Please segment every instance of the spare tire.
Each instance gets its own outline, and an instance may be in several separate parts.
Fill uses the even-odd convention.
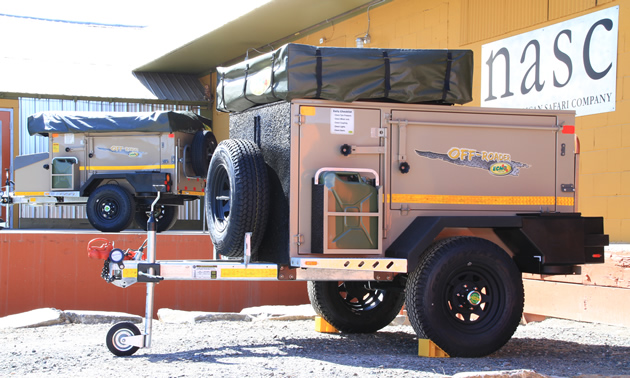
[[[192,156],[191,160],[192,167],[195,174],[200,177],[206,177],[210,160],[217,146],[217,141],[214,135],[211,131],[201,130],[194,135],[191,147],[191,152]]]
[[[217,253],[227,257],[241,257],[244,253],[244,240],[246,232],[252,232],[251,248],[252,260],[256,261],[256,254],[264,233],[268,214],[268,206],[269,188],[266,165],[260,149],[250,141],[238,139],[230,139],[221,142],[214,152],[208,170],[205,199],[206,211],[209,233]]]

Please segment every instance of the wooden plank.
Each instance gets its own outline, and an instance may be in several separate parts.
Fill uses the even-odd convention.
[[[524,279],[525,295],[525,313],[580,321],[601,323],[613,325],[630,326],[630,289],[555,282],[550,282],[528,279]]]

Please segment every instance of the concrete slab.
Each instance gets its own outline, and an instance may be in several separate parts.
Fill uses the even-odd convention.
[[[304,305],[286,306],[262,306],[246,308],[241,311],[241,314],[247,314],[258,319],[287,320],[307,320],[315,318],[316,314],[313,308],[309,303]]]
[[[168,323],[196,323],[218,321],[251,321],[252,317],[246,314],[232,313],[207,312],[193,311],[183,311],[163,308],[158,310],[158,318],[161,322]]]
[[[295,306],[262,306],[243,309],[240,313],[207,312],[195,311],[185,311],[163,308],[158,310],[158,320],[165,323],[196,323],[218,321],[237,321],[270,320],[287,321],[315,319],[316,314],[311,305],[297,305]],[[0,319],[0,328],[14,328],[37,327],[64,323],[85,324],[112,324],[120,322],[130,322],[136,324],[142,323],[144,319],[142,316],[121,312],[74,310],[63,311],[52,308],[43,308],[23,313],[7,316]],[[400,315],[389,325],[409,325],[406,315]]]
[[[120,312],[94,311],[66,310],[64,312],[67,319],[70,323],[85,324],[112,324],[120,322],[142,323],[143,317],[136,315]]]
[[[407,316],[405,315],[400,314],[388,325],[393,326],[398,326],[405,325],[409,326],[411,325]]]
[[[28,328],[46,326],[65,323],[66,319],[64,312],[53,308],[43,308],[11,315],[0,318],[0,328]]]
[[[503,371],[473,372],[468,372],[458,373],[452,376],[454,378],[549,378],[549,376],[543,375],[531,370],[523,369],[519,370]]]

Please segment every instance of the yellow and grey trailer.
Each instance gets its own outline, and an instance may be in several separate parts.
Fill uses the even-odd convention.
[[[183,261],[159,261],[150,252],[148,262],[137,259],[126,260],[121,251],[106,259],[103,278],[119,287],[146,281],[149,287],[162,280],[307,280],[310,300],[319,315],[341,332],[373,332],[388,325],[405,303],[411,324],[420,338],[429,338],[450,356],[473,357],[494,353],[510,339],[521,319],[524,302],[522,272],[549,275],[578,273],[582,264],[604,263],[604,246],[608,244],[601,217],[585,217],[577,212],[579,152],[574,112],[448,106],[471,100],[472,55],[465,51],[319,48],[290,46],[218,72],[217,104],[224,110],[230,110],[230,138],[217,145],[208,168],[205,194],[206,214],[213,251],[231,260]],[[116,325],[107,337],[111,351],[125,356],[150,343],[150,332],[141,333],[133,325]]]
[[[155,184],[163,184],[161,201],[157,208],[158,214],[158,230],[162,231],[170,228],[177,219],[177,205],[203,196],[207,166],[217,143],[211,130],[211,121],[191,112],[162,111],[148,113],[44,112],[33,115],[28,119],[28,130],[31,135],[47,136],[48,152],[18,156],[13,161],[14,182],[11,189],[2,193],[3,204],[56,205],[54,206],[85,204],[88,219],[94,228],[103,231],[122,231],[134,221],[141,227],[146,226],[148,208],[156,195]]]

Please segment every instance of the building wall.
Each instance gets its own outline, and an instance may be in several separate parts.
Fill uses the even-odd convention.
[[[104,261],[87,258],[86,247],[92,239],[104,237],[115,243],[116,248],[137,248],[145,241],[146,235],[137,233],[122,233],[110,234],[72,231],[62,232],[32,232],[17,230],[4,230],[0,235],[0,317],[44,307],[52,307],[64,310],[88,310],[125,312],[144,316],[146,292],[146,285],[140,283],[124,289],[108,284],[100,277]],[[267,281],[165,281],[156,285],[154,310],[165,308],[193,311],[224,312],[238,312],[247,307],[266,305],[295,305],[309,303],[305,282]],[[157,234],[156,254],[160,260],[207,259],[212,256],[212,245],[207,234],[197,233],[174,233]],[[99,246],[105,243],[98,241],[91,244]]]
[[[393,48],[429,48],[472,49],[475,55],[475,72],[473,84],[473,102],[467,105],[476,106],[480,105],[481,68],[481,45],[561,22],[613,6],[620,5],[618,47],[616,111],[607,113],[578,117],[576,121],[577,134],[581,142],[581,151],[579,177],[578,210],[588,216],[605,216],[605,231],[610,234],[612,242],[630,242],[630,0],[532,0],[526,1],[492,0],[394,0],[383,5],[370,8],[367,12],[300,38],[294,42],[319,46],[356,47],[356,37],[364,36],[369,28],[370,42],[364,47]],[[215,125],[220,139],[227,138],[227,116],[215,112]]]

